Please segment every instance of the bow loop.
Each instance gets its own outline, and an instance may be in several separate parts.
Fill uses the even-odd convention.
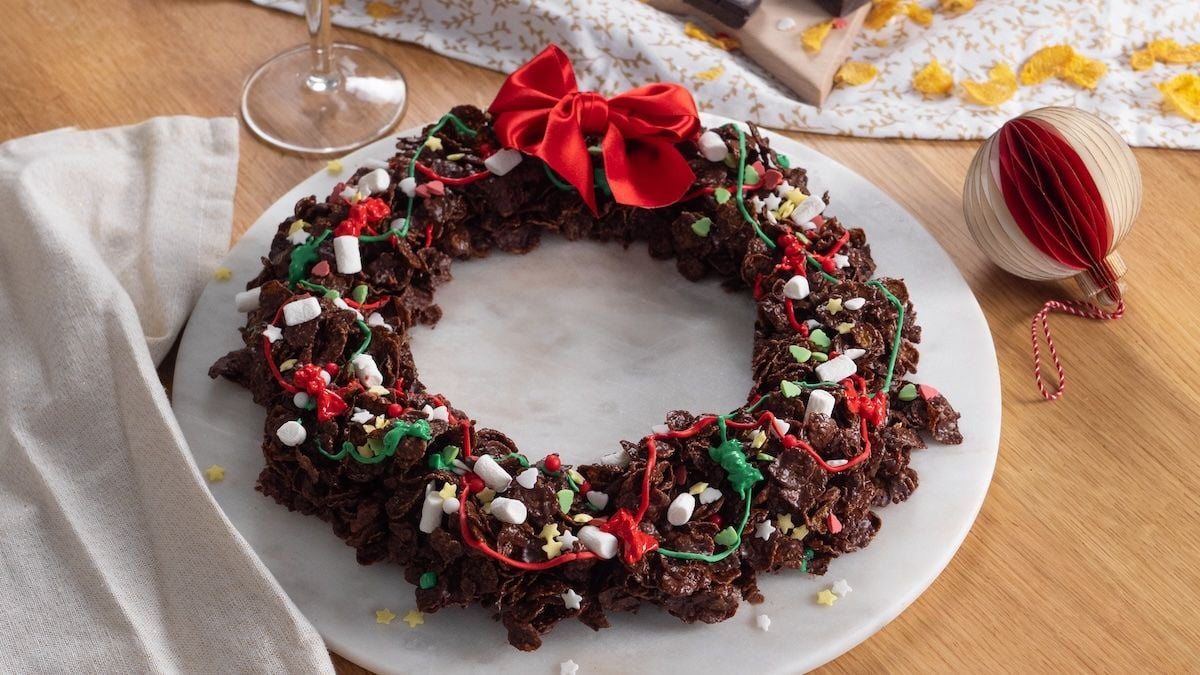
[[[605,175],[616,202],[651,209],[674,203],[684,195],[696,178],[675,144],[695,137],[699,130],[698,116],[691,95],[679,85],[658,83],[640,87],[608,99],[595,92],[579,92],[570,61],[558,46],[551,45],[507,78],[488,110],[494,115],[493,129],[502,144],[539,158],[577,190],[594,214],[597,210],[594,188],[595,180],[586,138],[599,136]]]

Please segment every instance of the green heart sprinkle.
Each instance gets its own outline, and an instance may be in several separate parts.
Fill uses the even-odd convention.
[[[571,490],[565,489],[557,492],[557,498],[561,512],[568,513],[572,505],[575,493]]]
[[[760,178],[756,169],[751,166],[746,166],[744,173],[744,184],[749,185],[753,185],[759,182]]]
[[[351,294],[352,299],[361,304],[365,302],[368,294],[368,289],[366,285],[361,284],[354,287]]]
[[[769,454],[765,453],[759,453],[756,455],[756,459],[762,461],[774,461],[775,457]]]
[[[812,344],[823,351],[828,349],[831,345],[831,340],[822,329],[817,329],[810,332],[809,339]]]
[[[799,363],[805,363],[810,359],[813,353],[812,351],[804,347],[796,345],[789,346],[789,351],[795,360]]]
[[[425,590],[432,589],[437,583],[438,577],[435,571],[427,571],[420,576],[418,584],[420,589]]]
[[[820,352],[812,352],[812,360],[819,363],[827,362],[829,358],[827,354]]]
[[[916,399],[918,395],[917,389],[913,383],[903,385],[896,396],[902,401],[912,401]]]
[[[786,398],[793,398],[797,396],[802,392],[801,388],[791,381],[786,380],[782,380],[780,386],[781,391]]]
[[[718,204],[726,204],[732,196],[729,190],[723,187],[717,187],[713,194],[714,198]]]
[[[692,223],[691,228],[696,235],[703,237],[707,237],[711,229],[712,223],[711,219],[707,217],[703,217]]]
[[[332,289],[328,289],[324,294],[324,298],[331,300],[335,300],[341,297],[341,294],[337,291]]]
[[[719,545],[727,547],[732,546],[737,543],[738,539],[737,533],[733,527],[726,527],[715,536],[715,542]]]
[[[778,164],[781,168],[788,169],[790,168],[790,160],[788,156],[781,154],[777,154],[777,160]]]

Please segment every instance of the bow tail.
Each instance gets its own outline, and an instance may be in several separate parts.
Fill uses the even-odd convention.
[[[580,132],[579,111],[572,106],[557,106],[550,114],[547,121],[543,140],[533,153],[542,160],[566,182],[578,190],[581,198],[589,208],[593,214],[597,213],[592,162],[584,137]]]
[[[648,138],[627,141],[616,125],[610,125],[603,142],[603,156],[607,181],[616,202],[650,208],[662,207],[678,202],[692,185],[695,177],[687,161],[676,149],[673,143],[667,140]]]

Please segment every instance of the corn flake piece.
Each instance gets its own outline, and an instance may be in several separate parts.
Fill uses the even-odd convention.
[[[959,14],[964,13],[974,8],[976,0],[940,0],[940,7],[943,12],[954,14]]]
[[[1181,65],[1186,65],[1200,62],[1200,44],[1194,44],[1186,47],[1180,46],[1169,54],[1163,59],[1165,63]]]
[[[932,24],[933,18],[933,11],[922,7],[917,2],[913,1],[904,6],[904,11],[910,20],[924,27],[928,27]]]
[[[954,83],[953,77],[943,68],[936,58],[914,75],[913,86],[919,92],[928,96],[945,96],[951,93]]]
[[[731,51],[739,48],[740,44],[737,39],[729,36],[721,35],[713,35],[709,33],[704,29],[696,24],[691,22],[686,22],[684,28],[685,35],[691,38],[705,42],[725,51]]]
[[[873,0],[873,4],[864,25],[868,28],[874,30],[879,30],[889,23],[902,10],[900,0]]]
[[[1175,39],[1166,38],[1164,39],[1158,39],[1151,41],[1148,45],[1147,49],[1157,61],[1167,62],[1167,60],[1173,53],[1182,47]]]
[[[1085,89],[1094,90],[1098,84],[1099,80],[1107,73],[1108,67],[1103,62],[1076,54],[1069,61],[1059,76],[1062,79]]]
[[[725,71],[724,67],[720,65],[716,66],[716,67],[696,73],[696,78],[703,81],[713,81],[719,78]]]
[[[847,62],[840,67],[835,76],[834,80],[835,84],[854,86],[860,86],[871,82],[878,76],[879,72],[876,66],[870,63],[858,62]]]
[[[1133,70],[1138,71],[1143,71],[1152,68],[1155,62],[1153,54],[1148,50],[1137,50],[1131,56],[1130,62]]]
[[[1075,51],[1071,46],[1063,44],[1046,47],[1039,50],[1032,55],[1021,68],[1020,77],[1020,83],[1027,86],[1038,84],[1061,74],[1064,69],[1075,55]]]
[[[1185,73],[1177,76],[1167,82],[1155,85],[1164,97],[1164,104],[1166,109],[1177,113],[1195,122],[1200,122],[1200,75],[1192,73]]]
[[[989,71],[989,78],[987,82],[981,82],[969,80],[961,81],[969,101],[986,106],[997,106],[1011,99],[1017,89],[1017,78],[1011,67],[1003,63],[999,63]]]
[[[832,29],[833,25],[833,21],[825,21],[812,26],[804,31],[800,36],[801,42],[806,50],[812,53],[819,53],[821,50],[825,41]]]

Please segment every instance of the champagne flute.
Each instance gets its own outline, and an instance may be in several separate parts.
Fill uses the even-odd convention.
[[[403,113],[407,99],[407,85],[402,73],[379,53],[355,45],[331,42],[330,9],[328,0],[305,0],[305,15],[310,43],[284,52],[261,65],[248,79],[242,93],[241,114],[249,129],[264,141],[284,150],[306,155],[321,156],[341,154],[380,138],[393,128]]]

